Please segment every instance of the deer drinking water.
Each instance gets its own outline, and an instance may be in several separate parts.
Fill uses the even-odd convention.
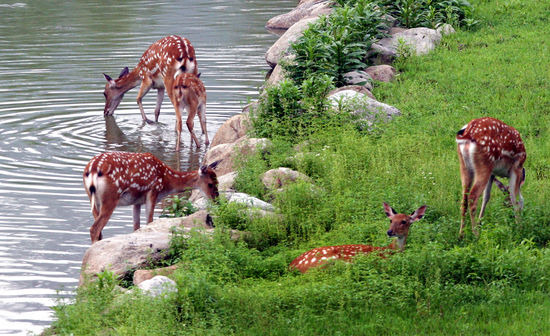
[[[424,205],[419,208],[410,215],[396,213],[396,211],[386,203],[383,204],[386,215],[390,218],[390,227],[387,233],[389,237],[397,237],[390,245],[383,247],[379,247],[368,245],[356,244],[319,247],[306,252],[301,255],[292,261],[290,265],[290,269],[296,269],[303,273],[313,267],[316,267],[334,259],[338,259],[350,262],[355,255],[363,253],[370,253],[374,251],[397,250],[401,251],[404,250],[410,226],[414,222],[422,218],[425,214],[426,206]]]
[[[523,199],[520,189],[525,180],[525,170],[523,166],[526,159],[526,151],[519,133],[516,129],[494,118],[485,117],[472,120],[459,131],[456,136],[457,148],[460,164],[460,169],[462,185],[461,220],[459,235],[462,238],[466,212],[469,206],[470,219],[473,233],[477,236],[478,234],[475,216],[478,200],[482,192],[484,192],[483,199],[479,215],[479,220],[483,216],[487,203],[489,202],[492,184],[496,176],[509,178],[509,189],[511,203],[517,211],[523,209]]]
[[[142,99],[151,88],[157,89],[157,97],[155,111],[155,123],[158,120],[165,90],[174,107],[177,107],[173,89],[173,83],[177,74],[181,72],[198,74],[198,67],[193,46],[187,39],[173,35],[165,37],[154,43],[145,51],[135,68],[131,72],[125,67],[117,79],[113,79],[109,76],[104,74],[107,81],[104,92],[106,101],[103,115],[112,115],[120,103],[124,95],[128,91],[141,84],[137,97],[137,102],[144,122],[152,123],[146,116],[142,103]],[[176,144],[176,150],[180,149],[181,123],[181,116],[176,108],[176,131],[177,135]]]
[[[147,223],[152,222],[155,204],[168,194],[185,191],[190,188],[199,188],[211,199],[218,198],[218,182],[214,170],[219,161],[213,163],[208,166],[201,166],[199,170],[187,172],[179,172],[172,169],[150,153],[107,152],[98,155],[91,159],[84,170],[83,177],[85,189],[89,197],[94,218],[94,222],[90,229],[90,234],[92,243],[102,239],[102,231],[117,206],[133,205],[133,219],[134,231],[140,228],[140,213],[141,205],[146,204]]]

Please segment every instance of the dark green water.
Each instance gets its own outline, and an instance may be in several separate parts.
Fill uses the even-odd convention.
[[[157,1],[31,1],[21,2],[0,0],[0,334],[24,334],[28,331],[38,332],[51,323],[57,289],[69,293],[77,285],[82,257],[89,244],[89,227],[92,222],[89,203],[83,188],[81,174],[86,163],[96,154],[109,150],[151,152],[174,167],[196,168],[205,152],[204,145],[199,151],[190,145],[190,138],[184,127],[181,152],[175,153],[175,117],[169,100],[165,97],[159,124],[142,126],[141,117],[135,101],[137,89],[128,92],[112,119],[103,118],[103,72],[116,77],[124,66],[132,68],[149,45],[164,36],[174,34],[186,36],[195,48],[200,71],[208,93],[207,114],[208,129],[211,140],[220,125],[230,116],[240,112],[247,100],[255,98],[268,68],[264,60],[265,51],[278,38],[264,30],[265,22],[272,17],[285,12],[297,4],[297,0]],[[118,208],[104,231],[104,237],[132,232],[131,208]],[[146,111],[152,119],[156,93],[151,91],[144,101]]]

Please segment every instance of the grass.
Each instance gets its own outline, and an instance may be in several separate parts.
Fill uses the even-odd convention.
[[[338,123],[323,118],[321,126],[310,120],[307,131],[287,137],[283,131],[274,136],[271,151],[252,158],[241,169],[237,188],[272,201],[278,208],[278,215],[268,219],[240,218],[241,208],[222,203],[214,212],[218,229],[212,240],[199,235],[176,241],[182,245],[178,271],[174,275],[179,291],[164,298],[151,299],[138,294],[118,295],[117,282],[104,274],[101,281],[79,289],[76,298],[57,307],[53,330],[60,335],[343,335],[379,334],[384,335],[544,335],[550,328],[550,172],[550,103],[549,42],[544,33],[550,29],[550,4],[536,0],[518,1],[471,1],[478,24],[476,31],[460,31],[444,38],[439,48],[428,56],[409,58],[399,63],[400,74],[393,83],[376,83],[374,94],[379,100],[399,108],[403,115],[370,131],[361,130],[337,116]],[[470,119],[487,115],[500,119],[518,129],[527,148],[527,180],[522,190],[526,206],[517,222],[511,209],[504,205],[504,196],[495,188],[477,239],[468,231],[464,240],[458,240],[460,182],[454,135]],[[360,256],[351,264],[338,262],[302,275],[287,270],[291,260],[308,249],[320,246],[353,243],[387,245],[387,220],[381,205],[384,200],[399,211],[412,211],[422,204],[428,204],[426,216],[412,227],[406,251],[386,259],[369,256]],[[287,166],[311,176],[313,184],[301,182],[274,196],[261,188],[258,173],[277,166]],[[230,241],[226,227],[239,227],[252,233],[241,242]],[[292,140],[300,138],[298,150]]]

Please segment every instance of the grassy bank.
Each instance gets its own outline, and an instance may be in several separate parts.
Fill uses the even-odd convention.
[[[238,206],[223,204],[215,210],[217,225],[251,231],[251,238],[235,244],[221,227],[212,241],[198,234],[188,239],[175,239],[180,269],[174,276],[180,291],[157,300],[134,294],[116,297],[116,282],[107,276],[78,292],[76,299],[56,307],[55,331],[60,334],[91,335],[209,335],[353,335],[372,334],[403,335],[453,335],[476,334],[501,335],[542,335],[550,330],[550,145],[550,57],[549,53],[550,5],[541,1],[479,1],[472,1],[477,27],[445,37],[436,51],[426,56],[399,60],[400,74],[393,83],[377,83],[373,92],[377,99],[399,108],[404,115],[369,131],[361,130],[341,115],[327,114],[313,94],[309,103],[320,110],[303,110],[317,116],[285,136],[284,124],[271,123],[276,131],[270,153],[251,158],[240,170],[238,185],[241,190],[273,201],[281,215],[275,218],[251,219],[240,217]],[[499,190],[494,190],[477,240],[468,230],[464,240],[458,240],[460,185],[459,168],[454,137],[457,131],[471,119],[491,115],[519,129],[527,149],[527,179],[522,191],[526,204],[518,223]],[[304,251],[317,246],[356,243],[386,245],[388,224],[381,202],[389,202],[396,210],[409,213],[423,204],[429,206],[425,218],[412,225],[406,252],[384,259],[373,256],[359,256],[353,264],[339,263],[301,275],[287,270],[289,262]],[[290,186],[281,194],[271,195],[259,186],[258,174],[283,164],[311,176],[314,186],[304,182]],[[284,96],[295,94],[289,85]],[[301,148],[295,148],[297,138]]]

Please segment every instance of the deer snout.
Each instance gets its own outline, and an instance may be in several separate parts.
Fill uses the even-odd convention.
[[[393,229],[392,231],[391,229],[387,231],[387,235],[390,237],[394,236],[394,234]]]

